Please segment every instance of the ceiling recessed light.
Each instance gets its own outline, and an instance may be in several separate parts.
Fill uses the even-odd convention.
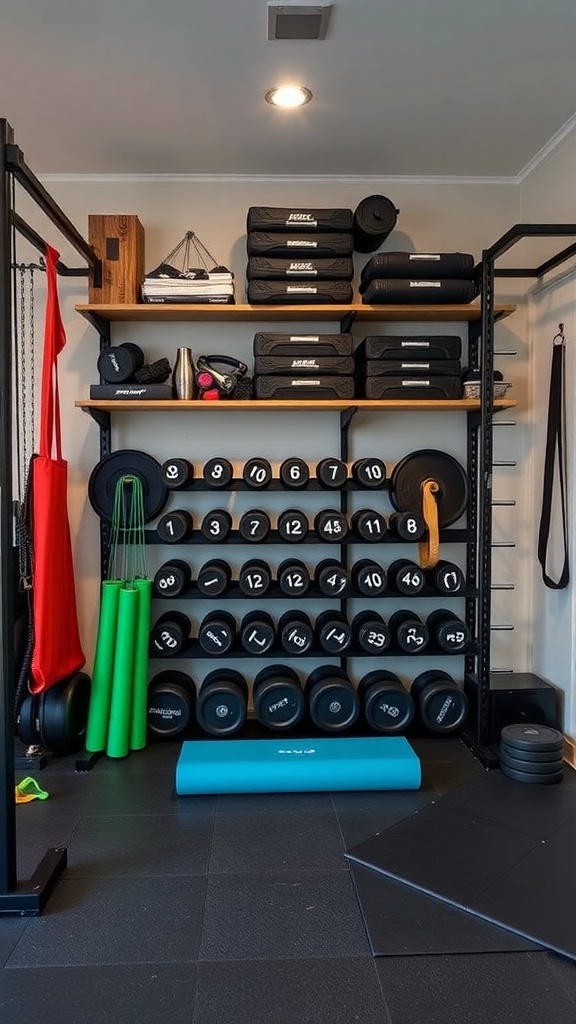
[[[273,106],[289,109],[297,108],[309,103],[312,99],[313,95],[311,91],[305,87],[299,86],[286,85],[269,89],[265,95],[266,102]]]

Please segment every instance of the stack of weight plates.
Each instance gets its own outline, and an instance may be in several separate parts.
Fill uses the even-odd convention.
[[[371,257],[362,270],[359,290],[364,304],[468,304],[479,292],[473,278],[474,260],[472,255],[463,253],[445,253],[431,254],[399,252],[378,253]]]
[[[553,784],[562,781],[564,764],[563,758],[564,742],[562,733],[555,729],[537,724],[511,724],[502,729],[500,742],[499,763],[502,773],[515,781],[543,785]]]
[[[247,297],[249,303],[282,305],[299,304],[349,304],[352,300],[353,260],[353,212],[348,209],[301,209],[266,207],[249,207],[247,219]]]
[[[256,399],[312,399],[319,400],[347,398],[353,397],[355,386],[354,371],[353,340],[351,334],[294,334],[256,333],[253,341],[254,367],[254,390]]]
[[[403,399],[409,400],[420,399],[459,399],[462,395],[461,340],[459,336],[376,336],[365,337],[358,347],[356,356],[357,394],[370,399],[382,400]]]

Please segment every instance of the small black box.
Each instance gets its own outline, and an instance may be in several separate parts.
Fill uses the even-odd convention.
[[[534,673],[495,673],[491,675],[489,697],[490,730],[489,735],[489,743],[499,743],[502,728],[510,724],[533,723],[559,729],[559,711],[558,692],[556,688]],[[470,702],[470,723],[475,727],[477,723],[478,682],[475,676],[466,676],[464,688]]]

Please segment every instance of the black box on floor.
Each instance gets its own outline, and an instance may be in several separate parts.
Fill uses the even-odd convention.
[[[558,691],[554,686],[532,673],[495,673],[491,676],[489,696],[490,729],[489,742],[498,744],[502,728],[507,725],[517,723],[533,723],[558,729],[560,716],[559,711]],[[464,688],[470,703],[470,724],[475,727],[477,722],[478,683],[475,676],[466,676]]]

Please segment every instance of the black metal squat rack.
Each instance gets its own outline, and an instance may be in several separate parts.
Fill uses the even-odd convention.
[[[25,163],[23,155],[14,142],[14,132],[6,120],[0,119],[1,180],[0,185],[0,451],[4,457],[0,459],[0,914],[39,915],[66,866],[66,848],[48,849],[29,882],[18,883],[16,867],[16,840],[14,748],[14,599],[15,571],[14,516],[12,485],[12,454],[14,397],[12,347],[12,269],[15,259],[13,240],[16,231],[43,255],[48,243],[14,210],[13,183],[20,185],[85,261],[88,268],[69,268],[60,261],[58,271],[61,276],[89,276],[97,287],[101,279],[101,265],[94,252]],[[466,663],[466,671],[478,671],[477,729],[466,741],[476,755],[486,764],[490,763],[489,734],[491,571],[492,535],[492,387],[494,324],[497,317],[494,299],[494,277],[539,278],[576,255],[575,242],[544,263],[528,269],[495,269],[496,260],[524,238],[545,238],[576,237],[576,224],[532,224],[515,226],[482,254],[482,260],[476,269],[481,285],[481,315],[479,321],[469,326],[470,364],[481,366],[481,409],[468,413],[468,468],[477,500],[470,502],[467,527],[473,539],[468,548],[468,577],[477,585],[479,598],[467,603],[467,616],[473,616],[480,652]],[[356,410],[353,402],[340,416],[341,455],[347,457],[347,428]],[[98,420],[101,430],[101,455],[107,454],[110,442],[108,417]],[[101,345],[110,343],[109,325],[95,316],[92,320],[100,335]],[[346,330],[354,318],[351,311]]]

